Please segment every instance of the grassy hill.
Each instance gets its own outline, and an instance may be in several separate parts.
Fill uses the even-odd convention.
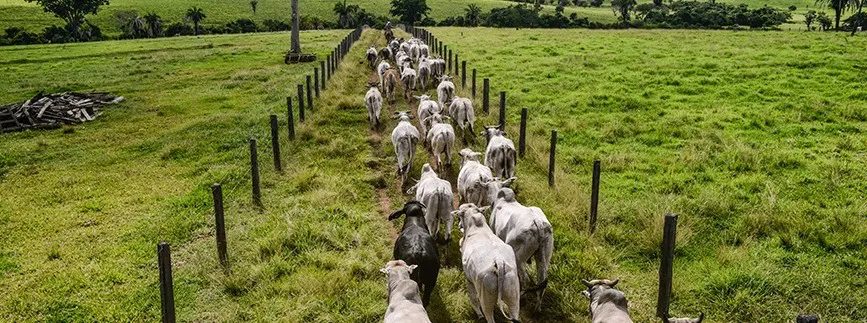
[[[106,90],[129,98],[94,122],[74,128],[0,135],[0,158],[0,289],[0,317],[4,321],[155,321],[159,313],[155,244],[162,239],[172,243],[178,316],[182,321],[379,321],[385,310],[385,279],[377,270],[389,259],[398,223],[388,223],[385,216],[407,199],[394,184],[394,159],[389,138],[368,130],[362,103],[369,71],[363,63],[363,45],[354,48],[292,143],[282,135],[285,172],[277,174],[271,166],[267,119],[274,112],[285,122],[285,99],[314,65],[282,65],[288,33],[273,33],[0,48],[0,102],[22,101],[38,91]],[[653,321],[662,214],[668,211],[680,213],[672,311],[679,316],[707,312],[710,322],[788,322],[799,312],[819,313],[828,322],[858,322],[867,310],[865,287],[867,229],[864,181],[867,92],[857,84],[863,79],[866,39],[826,33],[702,31],[576,31],[437,28],[433,30],[485,77],[492,77],[492,93],[508,90],[509,132],[515,135],[519,107],[530,108],[529,155],[518,162],[518,194],[522,202],[542,207],[555,227],[556,248],[544,313],[525,313],[524,322],[589,321],[579,278],[620,277],[636,322]],[[473,322],[455,246],[451,245],[430,312],[437,322]],[[209,186],[216,181],[224,184],[232,275],[222,275],[215,254]],[[595,158],[603,161],[599,230],[592,236],[586,234],[590,167]],[[260,212],[250,204],[247,137],[258,137],[265,209]],[[305,49],[323,56],[345,32],[302,32]],[[550,190],[545,181],[548,132],[559,129],[557,186]],[[369,32],[360,43],[383,42],[379,32]],[[428,156],[422,152],[414,168],[415,175]],[[495,123],[496,112],[477,123]]]

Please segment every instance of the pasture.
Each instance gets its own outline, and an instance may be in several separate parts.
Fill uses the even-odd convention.
[[[184,20],[184,15],[187,9],[194,6],[202,8],[208,17],[203,22],[204,26],[221,25],[242,18],[252,19],[261,25],[262,21],[269,19],[289,21],[290,3],[286,1],[259,0],[257,13],[253,14],[248,0],[229,0],[225,1],[203,0],[176,1],[170,0],[112,0],[109,5],[103,7],[96,16],[90,16],[89,20],[101,28],[106,36],[117,36],[121,33],[115,16],[117,12],[134,10],[143,15],[149,12],[154,12],[161,16],[164,22],[179,22]],[[19,0],[0,0],[0,31],[10,27],[21,27],[33,32],[41,32],[43,28],[52,25],[62,26],[63,22],[44,11],[35,4]],[[438,21],[452,16],[464,16],[466,6],[472,3],[478,5],[484,14],[493,8],[503,7],[516,3],[504,0],[428,0],[428,4],[431,8],[431,17]],[[797,9],[793,18],[794,23],[782,26],[783,29],[803,29],[803,14],[812,9],[819,11],[831,11],[819,8],[810,0],[726,0],[722,2],[744,3],[752,7],[768,6],[782,8],[795,5]],[[586,17],[591,21],[606,23],[616,22],[616,17],[610,6],[610,1],[606,1],[603,6],[598,8],[569,6],[565,8],[565,16],[575,12],[580,17]],[[299,1],[301,15],[317,17],[329,21],[336,21],[337,17],[332,10],[337,0],[319,0],[315,1]],[[367,11],[379,15],[389,16],[390,0],[348,1],[349,4],[356,4]],[[554,5],[545,5],[543,10],[553,14]],[[649,0],[642,0],[638,3],[652,2]]]
[[[198,37],[0,48],[0,103],[22,100],[41,90],[106,90],[128,98],[97,121],[64,130],[3,134],[0,143],[0,230],[5,233],[0,246],[0,317],[4,320],[154,321],[160,317],[155,242],[166,239],[173,247],[176,304],[181,321],[378,321],[385,310],[385,277],[378,271],[389,258],[398,223],[387,223],[385,217],[408,199],[395,184],[393,151],[388,136],[368,131],[362,100],[370,72],[363,58],[366,43],[383,42],[380,31],[368,31],[351,51],[291,143],[283,136],[284,173],[276,173],[271,165],[267,123],[269,113],[277,114],[285,131],[285,98],[315,65],[282,65],[282,53],[288,46],[288,33]],[[663,213],[680,213],[675,264],[672,315],[694,315],[703,310],[710,322],[789,321],[799,312],[819,313],[827,322],[858,322],[867,312],[865,285],[867,229],[865,195],[867,92],[862,85],[867,39],[834,34],[789,32],[522,30],[432,28],[436,34],[484,77],[491,77],[492,112],[476,125],[496,121],[496,92],[507,91],[508,133],[516,134],[519,108],[530,109],[528,152],[518,163],[517,195],[524,204],[542,207],[554,226],[555,250],[550,283],[542,313],[524,312],[524,322],[589,321],[581,278],[620,278],[636,322],[653,320]],[[473,321],[453,240],[429,311],[434,321]],[[223,275],[215,256],[209,185],[221,181],[225,191],[231,275]],[[260,212],[250,204],[247,137],[258,137],[265,209]],[[586,232],[592,160],[603,161],[599,228],[593,236]],[[302,32],[302,47],[323,57],[347,31]],[[559,130],[556,187],[547,188],[548,132]],[[427,155],[422,153],[411,173],[416,176]],[[403,101],[383,112],[407,108]]]

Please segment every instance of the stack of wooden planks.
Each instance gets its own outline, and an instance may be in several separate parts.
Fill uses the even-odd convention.
[[[46,95],[41,93],[23,103],[0,106],[0,132],[11,132],[29,129],[53,129],[65,124],[78,124],[93,120],[101,114],[101,109],[104,105],[120,103],[125,97],[100,92],[88,93],[65,92],[63,93]]]

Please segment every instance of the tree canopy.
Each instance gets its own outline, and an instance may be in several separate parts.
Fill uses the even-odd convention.
[[[400,21],[406,24],[413,24],[422,20],[423,17],[432,9],[426,5],[426,0],[392,0],[391,3],[392,7],[389,13],[394,16],[400,17]]]
[[[49,12],[53,14],[57,17],[65,21],[67,30],[72,36],[78,39],[82,39],[81,30],[81,26],[85,24],[86,20],[86,15],[91,14],[96,14],[101,5],[109,5],[109,0],[26,0],[27,2],[36,3],[42,7],[45,12]]]

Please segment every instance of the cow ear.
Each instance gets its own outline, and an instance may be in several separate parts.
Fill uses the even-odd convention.
[[[696,323],[702,323],[703,320],[705,315],[703,312],[700,312],[700,316],[699,317],[695,322]]]
[[[503,187],[510,187],[517,179],[517,177],[511,177],[503,182]]]
[[[380,268],[379,270],[381,273],[388,274],[389,270],[387,267],[385,268]]]
[[[585,290],[583,291],[582,292],[582,296],[583,294],[586,298],[590,299],[590,295],[589,291]]]
[[[581,280],[581,281],[586,287],[591,288],[594,286],[592,283],[584,279]]]
[[[409,273],[411,273],[419,266],[417,265],[410,265],[409,267],[408,265],[409,271]]]
[[[478,210],[480,213],[483,213],[489,210],[490,208],[490,206],[483,206],[485,207],[479,207]]]
[[[396,211],[389,216],[387,220],[392,221],[399,218],[405,213],[403,208],[400,210]]]

